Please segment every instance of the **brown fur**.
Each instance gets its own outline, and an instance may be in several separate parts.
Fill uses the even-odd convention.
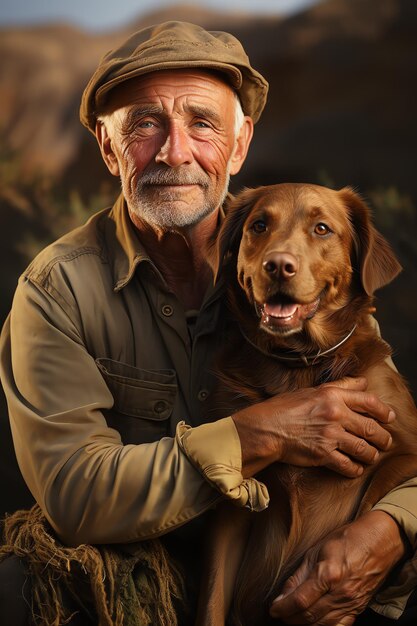
[[[214,269],[225,276],[231,322],[227,330],[227,348],[221,353],[219,369],[222,386],[222,406],[236,409],[236,403],[242,407],[280,393],[336,380],[344,376],[366,375],[369,389],[395,409],[397,420],[388,427],[394,443],[389,451],[381,454],[377,463],[366,468],[361,478],[349,479],[323,468],[300,468],[276,464],[263,471],[259,479],[267,484],[271,499],[269,508],[265,512],[250,515],[250,530],[247,513],[237,510],[219,512],[204,580],[198,623],[213,626],[223,624],[233,594],[232,609],[227,623],[249,626],[265,625],[268,621],[268,607],[285,580],[296,568],[306,551],[334,529],[368,510],[391,489],[417,473],[417,412],[403,378],[387,363],[391,348],[378,336],[370,315],[374,291],[390,282],[401,269],[389,245],[373,226],[366,204],[348,187],[338,192],[314,185],[284,184],[244,191],[232,203],[214,243],[212,251]],[[315,314],[291,334],[265,332],[255,311],[255,301],[262,304],[278,292],[288,299],[308,306],[320,293],[320,301]],[[290,259],[296,259],[296,270],[292,277],[271,276],[262,265],[276,252],[288,254]],[[313,355],[333,347],[356,326],[352,336],[336,350],[306,365],[301,362],[282,362],[268,355]],[[320,223],[330,226],[332,233],[324,237],[315,232],[315,225]],[[252,225],[262,219],[266,230],[256,234]]]

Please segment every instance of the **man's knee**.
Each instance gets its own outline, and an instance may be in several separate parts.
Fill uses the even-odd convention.
[[[30,577],[22,560],[15,556],[11,556],[0,563],[0,626],[33,626],[31,604],[32,586]],[[64,592],[63,604],[71,616],[68,626],[91,626],[92,622],[82,612],[72,599],[68,593]]]
[[[355,622],[355,626],[415,626],[417,623],[417,588],[411,595],[407,603],[407,605],[402,615],[396,620],[387,618],[380,615],[369,609],[360,615]]]
[[[13,624],[13,626],[27,626],[29,623],[31,590],[30,579],[23,563],[17,556],[10,556],[0,563],[0,624]]]

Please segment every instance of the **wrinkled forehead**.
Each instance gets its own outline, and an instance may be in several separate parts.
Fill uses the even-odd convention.
[[[155,71],[126,81],[117,86],[110,92],[105,105],[99,113],[110,113],[116,110],[133,104],[138,100],[148,99],[152,100],[160,95],[173,96],[189,95],[194,94],[196,98],[209,100],[216,102],[224,98],[235,99],[236,93],[229,83],[225,75],[217,71],[197,68],[195,69],[176,69]]]

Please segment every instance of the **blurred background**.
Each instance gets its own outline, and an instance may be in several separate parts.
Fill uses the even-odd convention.
[[[416,159],[417,131],[417,2],[413,0],[246,0],[202,0],[189,6],[153,0],[119,0],[114,3],[79,0],[50,2],[46,0],[3,0],[0,17],[0,321],[5,320],[19,275],[38,250],[63,233],[85,221],[91,213],[112,204],[118,192],[118,181],[108,174],[92,136],[78,122],[80,94],[102,55],[138,28],[171,19],[191,21],[213,30],[228,30],[241,40],[255,66],[270,82],[269,102],[256,130],[248,160],[241,174],[232,181],[232,192],[241,187],[290,181],[324,184],[336,189],[349,184],[357,189],[372,207],[376,224],[392,244],[404,268],[402,275],[376,297],[377,316],[385,338],[393,345],[396,366],[406,376],[416,398],[417,308],[417,182]],[[30,504],[31,499],[18,474],[10,438],[6,407],[3,396],[0,400],[0,455],[1,513]]]

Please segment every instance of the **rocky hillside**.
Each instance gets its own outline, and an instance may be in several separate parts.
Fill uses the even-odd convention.
[[[3,60],[0,69],[0,100],[2,104],[2,114],[0,122],[0,136],[4,147],[19,153],[24,171],[43,170],[55,176],[65,175],[66,169],[81,158],[84,131],[78,122],[78,107],[82,90],[102,55],[117,45],[136,29],[173,18],[186,20],[208,26],[222,23],[223,28],[233,28],[250,20],[244,16],[236,17],[226,16],[221,21],[217,14],[207,11],[180,6],[176,9],[166,9],[149,15],[125,29],[102,35],[93,35],[67,25],[51,25],[33,28],[2,30],[0,40],[0,53]]]
[[[265,73],[271,84],[269,104],[259,127],[250,160],[240,180],[248,182],[319,177],[325,173],[338,184],[353,183],[363,188],[390,183],[417,197],[417,179],[412,173],[417,130],[412,99],[417,71],[415,48],[417,21],[417,4],[411,0],[327,0],[306,11],[286,20],[236,17],[183,7],[166,9],[142,19],[125,30],[95,36],[65,25],[3,31],[0,40],[0,99],[2,106],[0,133],[3,149],[17,151],[24,170],[41,169],[61,178],[68,185],[75,183],[89,190],[92,184],[91,167],[100,161],[90,139],[78,123],[78,103],[83,87],[100,57],[137,27],[168,19],[187,19],[215,29],[227,28],[241,38],[255,66]],[[103,177],[104,169],[99,165],[94,174]]]

